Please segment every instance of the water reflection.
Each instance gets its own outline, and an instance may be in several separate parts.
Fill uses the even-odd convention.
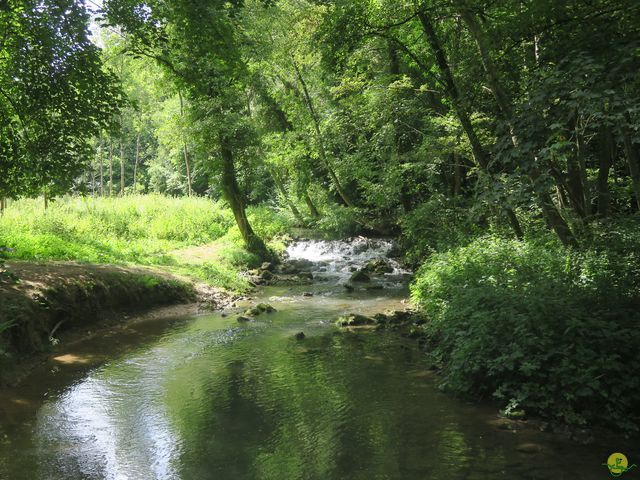
[[[585,480],[603,478],[602,460],[608,452],[549,442],[542,451],[535,454],[518,452],[517,445],[525,440],[515,434],[488,426],[487,418],[477,407],[465,405],[439,392],[424,357],[412,342],[391,333],[338,332],[330,323],[346,311],[371,313],[397,307],[406,290],[386,290],[378,296],[369,292],[345,293],[341,286],[324,285],[311,299],[302,297],[302,288],[279,287],[267,290],[264,298],[272,298],[278,313],[259,317],[257,322],[239,325],[233,317],[203,316],[175,326],[162,336],[92,371],[66,389],[50,389],[48,400],[34,410],[34,416],[10,424],[5,437],[0,436],[0,478],[38,480],[107,479],[111,480],[290,479],[425,479],[436,480],[581,478]],[[292,336],[302,330],[307,337],[301,342]]]

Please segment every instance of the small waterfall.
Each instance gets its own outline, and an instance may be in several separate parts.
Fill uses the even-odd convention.
[[[411,272],[403,268],[394,256],[396,248],[394,241],[387,239],[373,239],[362,237],[355,237],[349,239],[328,241],[324,240],[306,240],[293,243],[286,250],[286,263],[292,264],[301,270],[312,272],[315,278],[319,280],[332,281],[343,284],[348,282],[354,272],[364,269],[369,262],[382,260],[387,268],[385,272],[371,275],[371,281],[375,284],[384,284],[396,286],[406,283],[407,277],[411,275]]]

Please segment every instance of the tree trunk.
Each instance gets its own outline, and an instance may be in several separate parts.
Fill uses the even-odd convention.
[[[48,210],[49,202],[48,193],[47,195],[46,189],[43,193],[44,207],[45,211]]]
[[[191,197],[192,195],[192,181],[190,167],[188,151],[187,144],[186,140],[183,139],[183,152],[185,164],[187,181],[188,191],[188,196]],[[184,109],[182,93],[179,90],[178,92],[180,104],[180,112],[181,118],[184,114]]]
[[[0,216],[3,215],[7,207],[7,201],[6,197],[0,197]]]
[[[311,98],[305,81],[296,62],[292,61],[296,75],[302,87],[306,105],[310,113],[310,114],[316,135],[316,140],[321,160],[327,169],[333,183],[339,195],[347,206],[351,207],[355,206],[346,193],[333,168],[326,154],[326,151],[318,117]]]
[[[104,198],[104,186],[103,184],[104,178],[103,157],[104,156],[102,156],[104,144],[103,145],[103,140],[101,138],[100,143],[99,167],[100,189],[100,196]]]
[[[137,177],[139,158],[140,135],[140,133],[137,133],[136,138],[136,147],[135,158],[134,167],[133,188],[133,194],[137,193]]]
[[[227,139],[223,138],[220,143],[222,162],[222,191],[224,196],[231,208],[245,245],[248,251],[264,259],[269,257],[269,253],[262,239],[255,234],[247,218],[245,208],[244,201],[237,182],[233,154]]]
[[[466,108],[463,104],[462,99],[444,50],[434,28],[426,14],[420,10],[418,15],[428,42],[435,56],[438,67],[443,77],[443,84],[452,103],[455,112],[470,143],[475,161],[488,175],[491,175],[489,164],[489,159],[474,129]],[[522,239],[524,234],[516,215],[511,207],[503,207],[508,218],[511,226],[517,238]]]
[[[283,198],[289,207],[295,218],[297,219],[301,226],[306,227],[307,225],[299,210],[295,204],[291,200],[286,190],[284,183],[281,178],[275,167],[267,166],[276,186],[280,192]]]
[[[460,161],[457,154],[454,152],[452,154],[454,174],[453,185],[453,193],[452,191],[454,197],[460,196],[461,192],[462,184],[462,165],[460,165]]]
[[[124,146],[122,141],[120,141],[120,196],[124,196],[125,186],[125,173],[124,152]]]
[[[312,217],[312,218],[317,219],[321,217],[321,215],[310,196],[308,192],[305,192],[304,197],[305,202],[309,210]]]
[[[514,146],[518,146],[518,139],[512,119],[511,101],[500,81],[497,69],[490,55],[489,41],[473,13],[468,10],[463,0],[456,0],[460,14],[477,46],[490,89],[493,94],[500,113],[509,126],[512,141]],[[549,192],[541,181],[542,175],[538,169],[535,159],[530,166],[523,166],[530,179],[539,204],[549,227],[554,230],[563,244],[568,245],[577,245],[577,241],[569,226],[556,207]],[[423,12],[422,17],[427,18]]]
[[[609,175],[612,164],[612,147],[613,139],[610,127],[602,126],[599,133],[600,141],[599,164],[597,183],[597,214],[601,217],[607,217],[609,213],[611,197],[609,187]]]
[[[575,133],[576,141],[576,146],[575,155],[569,155],[567,159],[568,177],[567,185],[569,189],[571,204],[578,215],[582,218],[587,217],[589,213],[590,202],[584,156],[585,147],[584,142],[584,138],[580,130],[580,118],[576,114],[575,122],[573,129]]]
[[[112,139],[110,139],[109,146],[109,197],[113,197],[113,143]]]
[[[625,152],[627,157],[632,183],[633,190],[635,197],[636,205],[640,210],[640,156],[637,148],[633,143],[629,130],[625,128],[623,132],[623,137]]]

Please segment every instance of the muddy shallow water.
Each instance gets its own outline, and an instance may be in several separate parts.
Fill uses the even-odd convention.
[[[389,245],[372,245],[357,253],[347,245],[313,242],[290,249],[292,258],[312,260],[317,282],[312,286],[264,288],[258,300],[267,301],[279,311],[258,316],[254,322],[239,325],[234,314],[224,317],[218,314],[174,318],[138,324],[105,338],[94,338],[36,371],[22,387],[0,394],[0,478],[5,479],[429,479],[604,479],[610,475],[602,464],[609,454],[624,447],[614,444],[581,446],[531,428],[506,430],[492,407],[466,404],[440,392],[424,356],[412,341],[390,332],[341,332],[332,323],[340,315],[348,312],[373,313],[401,307],[406,294],[406,274],[396,264],[394,272],[372,279],[386,289],[345,291],[350,269],[387,252]],[[304,341],[293,338],[300,331],[306,333]]]

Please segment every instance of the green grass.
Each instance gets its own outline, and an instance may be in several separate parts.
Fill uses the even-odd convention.
[[[46,212],[39,200],[21,200],[12,204],[0,221],[0,244],[15,249],[10,258],[29,260],[72,260],[96,263],[113,263],[130,262],[140,264],[171,264],[168,253],[172,250],[213,241],[225,235],[234,223],[232,213],[221,205],[202,198],[173,198],[156,195],[138,196],[120,198],[89,198],[67,197],[52,203]]]
[[[0,244],[10,248],[9,258],[35,261],[66,260],[95,263],[135,264],[164,266],[181,273],[192,274],[215,285],[236,290],[246,288],[246,284],[237,275],[239,269],[255,265],[258,260],[243,250],[241,239],[231,211],[222,203],[203,198],[176,198],[157,195],[134,195],[121,198],[66,197],[51,203],[48,210],[44,210],[42,201],[25,199],[12,203],[0,219]],[[248,214],[256,232],[269,242],[270,247],[277,250],[283,247],[277,237],[284,234],[289,225],[287,217],[265,206],[256,206],[248,208]],[[206,259],[184,259],[177,253],[182,249],[200,245],[211,245],[212,254]]]

